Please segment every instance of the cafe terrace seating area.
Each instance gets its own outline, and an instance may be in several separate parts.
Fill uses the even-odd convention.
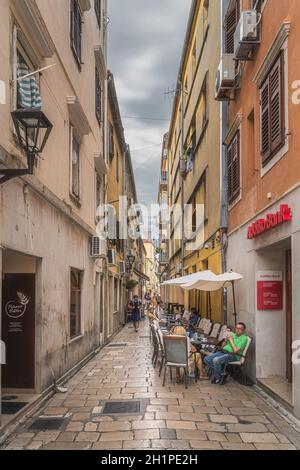
[[[213,323],[209,318],[201,318],[195,310],[191,312],[185,310],[183,305],[168,303],[170,304],[161,304],[156,310],[155,315],[149,317],[150,327],[150,335],[152,343],[152,363],[155,368],[158,366],[158,373],[160,377],[163,373],[163,386],[165,386],[168,372],[171,380],[173,379],[172,372],[175,369],[183,370],[185,387],[188,388],[188,380],[199,380],[195,354],[195,365],[193,373],[189,373],[189,341],[203,357],[212,354],[217,351],[228,333],[228,326],[220,323]],[[248,352],[252,342],[252,338],[248,336],[248,343],[243,356],[236,362],[229,363],[229,370],[238,369],[241,374],[244,383],[246,383],[246,377],[244,371],[244,367],[246,363]],[[186,335],[182,335],[174,334],[174,329],[179,326],[184,327],[186,331]],[[226,368],[223,370],[223,378],[222,383],[225,383],[228,374]],[[207,369],[207,374],[210,375],[211,371]]]

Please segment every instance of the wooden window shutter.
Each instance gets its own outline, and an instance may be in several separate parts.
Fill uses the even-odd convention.
[[[228,182],[228,201],[230,205],[239,195],[240,193],[240,131],[238,131],[229,145],[227,149],[227,160]]]
[[[283,144],[284,142],[284,117],[283,94],[283,54],[281,53],[274,66],[270,74],[270,129],[271,151],[273,155]]]
[[[234,0],[233,5],[226,15],[224,27],[225,29],[225,53],[234,53],[234,35],[239,19],[239,2],[238,0]]]
[[[260,91],[261,99],[261,148],[262,166],[266,165],[268,162],[284,144],[285,140],[284,106],[284,97],[283,74],[284,64],[283,53],[281,53],[272,67]]]
[[[268,79],[261,89],[261,154],[263,163],[269,158],[271,150],[270,139],[270,111],[269,88],[269,81]]]

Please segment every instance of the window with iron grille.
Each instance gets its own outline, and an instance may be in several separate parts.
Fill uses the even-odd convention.
[[[231,0],[231,3],[225,17],[224,25],[225,33],[225,53],[232,54],[234,53],[234,36],[237,25],[239,20],[240,12],[240,0]]]
[[[261,131],[261,150],[262,166],[265,166],[285,143],[284,95],[284,57],[282,51],[275,61],[260,90]]]
[[[114,133],[113,126],[110,122],[109,125],[109,158],[112,160],[114,156]]]
[[[95,13],[97,20],[99,28],[100,30],[101,28],[101,0],[94,0],[94,5]]]
[[[227,163],[228,185],[228,203],[231,204],[239,197],[240,193],[240,131],[237,132],[230,143],[227,148]]]
[[[101,123],[102,119],[102,105],[101,107],[102,99],[102,90],[100,76],[100,75],[98,70],[96,66],[95,73],[95,107],[96,117],[98,121],[99,125]]]
[[[70,339],[73,339],[81,334],[81,294],[82,284],[83,272],[75,269],[71,269],[70,278]]]
[[[71,0],[71,29],[70,34],[71,44],[71,48],[79,68],[81,68],[82,48],[82,17],[80,8],[78,0]]]

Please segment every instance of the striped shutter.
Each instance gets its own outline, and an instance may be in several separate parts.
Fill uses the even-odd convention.
[[[234,36],[237,24],[238,24],[239,16],[239,2],[238,0],[234,0],[232,8],[229,11],[226,16],[225,21],[224,27],[225,29],[225,53],[234,53]]]
[[[238,131],[229,145],[227,149],[227,161],[228,183],[228,201],[230,205],[239,195],[240,193],[240,131]]]
[[[282,52],[276,60],[263,85],[260,91],[261,99],[261,149],[262,165],[264,166],[276,153],[284,144],[285,140],[284,107],[283,69],[284,67],[283,53]]]

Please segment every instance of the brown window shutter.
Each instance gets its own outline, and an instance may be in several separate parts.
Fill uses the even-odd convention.
[[[271,123],[270,128],[271,151],[273,155],[283,144],[284,142],[284,116],[283,93],[283,55],[282,52],[270,73],[270,119]]]
[[[240,193],[240,130],[235,135],[232,141],[228,147],[227,154],[228,183],[228,201],[230,205],[239,195]]]
[[[271,150],[270,139],[270,111],[269,88],[269,81],[268,79],[261,89],[261,154],[263,163],[269,158]]]
[[[234,35],[239,19],[239,2],[238,0],[234,0],[232,8],[229,11],[226,15],[224,29],[225,27],[225,53],[234,53]]]
[[[284,77],[283,73],[284,67],[284,62],[283,53],[281,53],[272,67],[260,91],[261,99],[261,147],[262,165],[265,166],[268,162],[284,144],[285,140],[284,98]]]

